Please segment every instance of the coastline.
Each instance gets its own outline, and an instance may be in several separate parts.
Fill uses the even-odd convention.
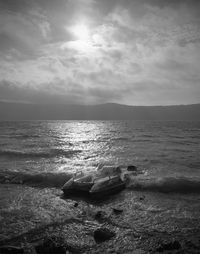
[[[133,191],[126,190],[101,202],[93,202],[79,198],[64,198],[60,189],[52,188],[36,188],[23,185],[9,184],[0,184],[1,193],[1,207],[1,235],[0,246],[6,245],[10,245],[23,247],[26,252],[33,253],[34,247],[41,243],[46,239],[53,239],[60,244],[65,246],[70,253],[158,253],[163,244],[177,242],[182,246],[178,249],[172,249],[170,253],[197,253],[200,246],[199,238],[200,234],[199,220],[194,218],[187,217],[187,208],[183,212],[178,200],[178,194],[174,194],[169,199],[169,195],[164,193],[157,193]],[[102,227],[106,228],[115,233],[115,236],[108,241],[97,243],[94,238],[94,231]],[[165,210],[165,204],[170,202],[172,207],[179,206],[179,219],[175,214],[173,208],[171,214]],[[121,213],[115,213],[113,209],[121,209]],[[100,221],[96,216],[99,211],[101,215]]]

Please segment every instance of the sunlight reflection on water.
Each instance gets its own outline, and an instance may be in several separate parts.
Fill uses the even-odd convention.
[[[200,147],[200,124],[197,122],[169,122],[137,121],[35,121],[31,122],[12,122],[0,124],[0,144],[2,144],[0,151],[1,170],[7,168],[12,170],[36,172],[40,171],[55,172],[64,172],[80,170],[88,170],[95,169],[98,163],[122,165],[134,164],[150,173],[163,175],[170,174],[188,174],[199,175],[200,169],[199,153]]]

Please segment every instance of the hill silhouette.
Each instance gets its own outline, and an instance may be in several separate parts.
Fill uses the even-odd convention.
[[[99,105],[74,105],[58,104],[54,105],[38,104],[12,103],[6,102],[0,102],[0,120],[124,120],[128,119],[133,120],[200,120],[200,104],[183,105],[167,106],[130,106],[112,103],[103,104]]]

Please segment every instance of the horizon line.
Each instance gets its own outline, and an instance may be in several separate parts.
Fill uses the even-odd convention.
[[[0,103],[11,104],[18,104],[29,105],[46,106],[81,106],[90,107],[95,106],[112,105],[122,106],[133,107],[165,107],[182,106],[190,106],[199,105],[200,103],[200,102],[196,103],[184,104],[177,104],[159,105],[161,104],[155,105],[132,105],[119,103],[113,102],[108,102],[96,104],[83,104],[61,103],[41,103],[22,101],[16,101],[0,100]]]

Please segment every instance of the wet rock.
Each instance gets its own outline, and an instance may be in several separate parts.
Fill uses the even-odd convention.
[[[129,165],[127,168],[127,171],[137,171],[137,167],[133,165]]]
[[[95,230],[94,233],[94,238],[97,243],[99,243],[109,240],[116,235],[114,232],[106,228],[99,228]]]
[[[11,246],[1,246],[0,249],[0,253],[3,254],[20,254],[24,253],[24,249],[19,247]]]
[[[164,243],[159,246],[156,250],[156,251],[161,252],[168,251],[177,250],[181,248],[181,243],[180,245],[179,241],[176,241],[175,239],[175,241],[167,243]]]
[[[101,211],[97,211],[95,215],[95,220],[96,220],[101,223],[102,222],[103,222],[107,219],[107,215],[106,212],[99,210]]]
[[[113,209],[113,213],[117,215],[121,214],[123,211],[123,209],[119,208],[111,208]]]
[[[79,203],[78,205],[78,202],[75,202],[74,205],[74,207],[78,207]]]

